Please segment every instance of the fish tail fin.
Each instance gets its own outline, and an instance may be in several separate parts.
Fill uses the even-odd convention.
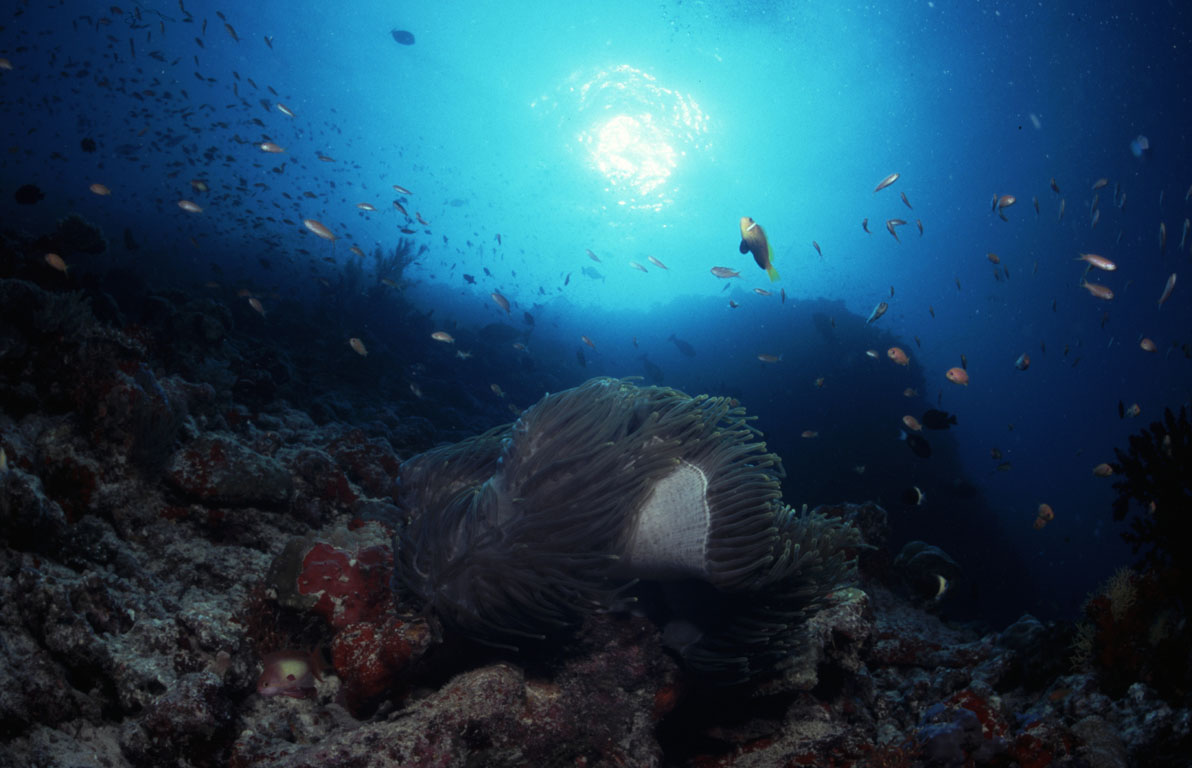
[[[770,282],[777,282],[780,278],[778,271],[776,269],[771,262],[769,266],[767,266],[766,271],[769,276]]]

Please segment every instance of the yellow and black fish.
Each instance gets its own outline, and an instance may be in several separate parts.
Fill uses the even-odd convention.
[[[778,281],[779,275],[772,263],[772,251],[762,227],[750,217],[741,217],[740,222],[741,240],[739,248],[741,254],[752,253],[757,265],[767,272],[772,282]]]

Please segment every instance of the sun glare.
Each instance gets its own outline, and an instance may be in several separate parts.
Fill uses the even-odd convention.
[[[652,75],[627,64],[590,73],[573,75],[562,90],[567,98],[575,101],[575,141],[582,150],[586,165],[601,174],[617,205],[646,210],[659,210],[671,203],[678,186],[675,177],[681,161],[691,153],[706,146],[707,118],[691,96],[660,85]]]

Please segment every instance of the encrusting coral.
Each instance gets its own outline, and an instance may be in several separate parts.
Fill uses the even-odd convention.
[[[692,667],[726,683],[750,678],[790,652],[806,619],[832,590],[854,578],[855,565],[847,550],[861,542],[851,525],[813,513],[798,514],[780,500],[781,465],[735,401],[602,377],[545,398],[525,412],[514,425],[415,457],[403,464],[399,504],[413,517],[396,539],[396,583],[417,596],[450,627],[489,644],[512,645],[574,627],[585,613],[629,607],[635,597],[664,627],[664,638]]]

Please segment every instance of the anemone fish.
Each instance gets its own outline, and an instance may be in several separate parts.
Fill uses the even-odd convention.
[[[749,217],[742,217],[740,221],[741,241],[739,246],[740,254],[752,253],[757,265],[765,270],[772,282],[778,281],[779,275],[772,262],[772,251],[764,231],[759,224]]]

